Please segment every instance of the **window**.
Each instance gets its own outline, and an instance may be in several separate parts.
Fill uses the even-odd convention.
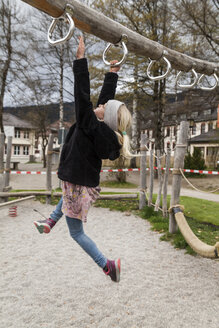
[[[5,152],[4,152],[6,156],[7,154],[7,145],[5,145]]]
[[[167,142],[167,149],[170,149],[170,142]]]
[[[194,124],[192,128],[192,135],[196,135],[196,124]]]
[[[211,115],[211,109],[207,109],[209,110],[204,110],[204,115],[207,116],[207,115]]]
[[[202,123],[201,126],[201,134],[205,133],[205,123]]]
[[[152,130],[151,135],[152,138],[154,138],[155,132],[156,131]]]
[[[172,145],[172,150],[175,150],[175,147],[176,145],[174,141]]]
[[[15,130],[15,138],[20,138],[20,130],[16,129]]]
[[[180,119],[183,119],[181,120],[186,119],[186,114],[181,114],[180,117]]]
[[[208,131],[209,131],[213,129],[213,123],[211,122],[209,123],[208,124]]]
[[[174,126],[173,135],[176,136],[177,132],[177,128],[178,127]]]
[[[29,147],[27,146],[23,146],[23,155],[29,155]]]
[[[24,131],[24,138],[29,139],[29,131]]]
[[[170,136],[170,127],[167,127],[166,132],[166,136]]]
[[[20,155],[20,146],[14,146],[14,155]]]
[[[192,112],[191,115],[192,118],[197,118],[198,116],[198,112]]]

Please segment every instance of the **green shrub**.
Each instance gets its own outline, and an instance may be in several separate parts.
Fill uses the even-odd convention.
[[[193,154],[187,153],[187,155],[185,157],[184,165],[185,169],[189,169],[204,170],[206,169],[206,167],[204,159],[202,155],[201,149],[195,146]],[[201,176],[194,173],[186,173],[186,176],[191,177],[199,177]]]

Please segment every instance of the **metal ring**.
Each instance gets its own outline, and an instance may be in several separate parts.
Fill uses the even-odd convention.
[[[208,91],[213,90],[217,87],[218,83],[218,79],[219,80],[215,72],[213,75],[213,76],[215,80],[215,84],[211,87],[205,87],[200,85],[200,87],[199,85],[200,89]],[[204,76],[205,76],[207,75],[203,74],[199,77],[197,84],[198,85],[200,84]]]
[[[185,84],[185,85],[179,83],[179,79],[183,72],[181,70],[177,75],[175,85],[176,85],[181,88],[191,88],[196,85],[196,84],[198,80],[198,75],[194,69],[192,69],[193,76],[195,77],[194,82],[192,84],[188,85]]]
[[[119,43],[115,44],[109,43],[103,53],[103,62],[107,65],[113,67],[117,67],[122,65],[125,61],[128,54],[128,50],[126,46],[127,37],[124,33]],[[110,48],[114,46],[116,47],[120,47],[119,46],[123,48],[123,53],[124,51],[123,58],[117,63],[112,65],[109,61],[106,60],[106,54],[110,49]]]
[[[65,13],[61,16],[57,18],[54,18],[49,28],[48,33],[48,41],[52,46],[56,46],[57,45],[62,44],[69,40],[73,35],[75,25],[73,20],[71,16],[67,11],[69,7],[69,4],[67,8],[66,6],[66,10]],[[67,20],[67,21],[69,24],[69,30],[66,36],[60,39],[56,40],[52,40],[52,34],[59,20]]]
[[[166,57],[162,56],[164,57],[162,57],[164,61],[165,61],[167,65],[167,69],[165,73],[159,76],[155,76],[155,77],[150,75],[150,71],[153,65],[156,61],[157,60],[151,60],[147,68],[147,74],[150,80],[151,79],[153,81],[157,81],[163,79],[169,74],[171,67],[171,65],[169,61]]]

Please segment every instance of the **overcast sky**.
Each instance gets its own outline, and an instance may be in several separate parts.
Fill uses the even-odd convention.
[[[35,10],[33,7],[26,3],[21,0],[16,0],[17,5],[28,13],[32,11],[33,10]]]

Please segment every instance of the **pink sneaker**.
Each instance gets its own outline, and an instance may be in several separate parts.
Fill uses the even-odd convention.
[[[106,264],[108,271],[105,271],[103,270],[105,274],[110,276],[111,280],[115,282],[119,282],[120,280],[121,265],[121,261],[122,260],[118,259],[115,261],[107,260],[107,264]]]
[[[56,223],[56,221],[55,221],[50,218],[49,218],[45,220],[34,221],[34,224],[40,233],[49,233],[52,228],[53,228]]]

